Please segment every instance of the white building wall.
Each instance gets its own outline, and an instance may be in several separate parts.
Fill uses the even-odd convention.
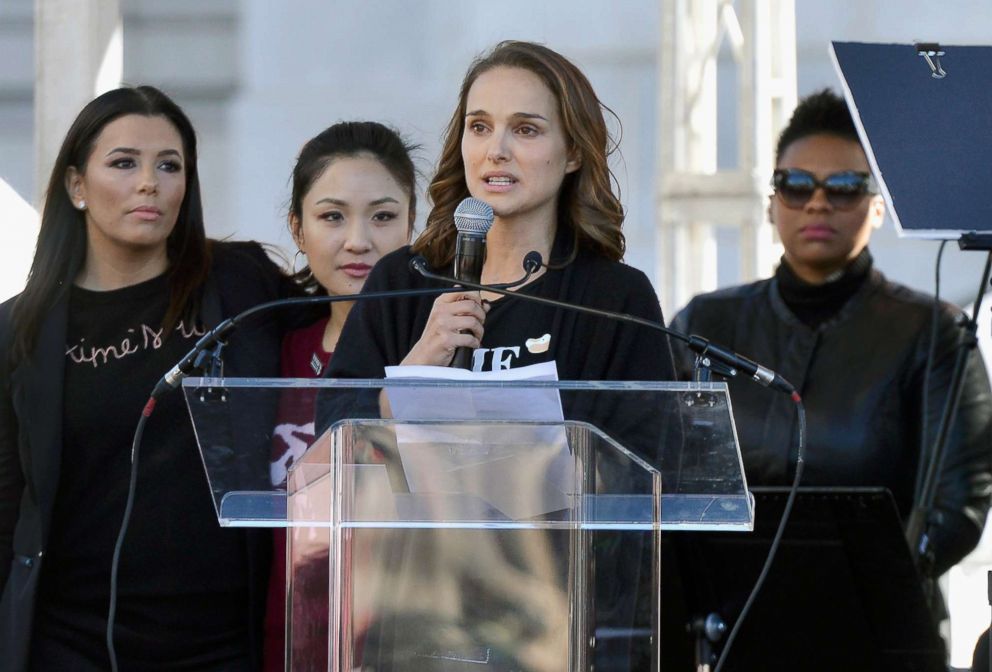
[[[231,195],[229,217],[211,221],[216,230],[290,244],[282,223],[293,159],[303,143],[325,127],[340,120],[366,118],[388,122],[422,147],[419,164],[425,176],[422,189],[430,176],[444,129],[455,106],[461,78],[473,57],[502,38],[546,41],[581,64],[602,99],[623,119],[625,138],[623,153],[627,162],[614,165],[632,221],[629,260],[643,268],[652,268],[651,180],[653,148],[653,63],[658,15],[655,3],[578,4],[561,0],[537,3],[514,0],[488,6],[432,0],[405,2],[306,1],[291,3],[291,13],[281,4],[261,0],[242,4],[240,56],[242,79],[230,110],[232,184],[237,184],[237,193]],[[418,219],[421,224],[428,208],[422,203]]]
[[[623,160],[613,161],[628,213],[628,261],[654,277],[655,67],[660,15],[658,0],[457,2],[445,0],[213,0],[207,4],[196,0],[122,0],[126,82],[159,84],[182,104],[198,127],[207,220],[212,235],[268,240],[290,247],[282,224],[292,160],[305,139],[337,120],[365,117],[388,121],[422,146],[420,166],[429,177],[440,137],[452,109],[460,80],[471,57],[502,38],[542,40],[575,60],[587,73],[602,98],[624,122]],[[825,47],[829,39],[906,42],[929,38],[945,43],[989,43],[992,4],[957,0],[941,3],[871,0],[831,3],[796,1],[800,95],[837,82]],[[35,202],[33,135],[33,0],[1,0],[0,5],[0,177],[29,202]],[[871,245],[879,266],[892,278],[931,291],[934,243],[898,240],[889,221]],[[974,297],[980,263],[977,254],[948,251],[945,295],[964,304]],[[725,60],[720,66],[720,163],[732,163],[736,150],[733,84]],[[721,285],[740,281],[733,253],[735,235],[719,236]]]
[[[34,202],[34,162],[33,115],[34,69],[33,0],[0,0],[0,177],[27,201]]]

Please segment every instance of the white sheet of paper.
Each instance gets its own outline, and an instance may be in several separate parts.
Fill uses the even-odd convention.
[[[566,508],[569,503],[567,493],[574,491],[574,467],[563,426],[538,427],[521,425],[514,428],[503,425],[473,426],[470,421],[564,422],[559,390],[551,388],[446,388],[427,384],[423,387],[386,388],[393,417],[399,420],[420,421],[466,421],[466,425],[402,425],[396,428],[398,448],[411,492],[472,494],[486,501],[512,519],[523,519]],[[387,378],[477,381],[557,380],[557,367],[554,360],[521,368],[492,372],[475,372],[445,367],[421,366],[386,367]],[[512,473],[528,475],[527,483],[509,483],[504,480]]]
[[[468,390],[461,388],[426,388],[389,388],[387,393],[394,418],[405,420],[489,420],[514,419],[521,421],[562,422],[563,416],[559,392],[554,389],[520,389],[480,388]],[[432,366],[390,366],[385,369],[387,379],[406,378],[464,381],[558,381],[556,362],[552,360],[529,366],[493,372],[474,372],[462,369]]]

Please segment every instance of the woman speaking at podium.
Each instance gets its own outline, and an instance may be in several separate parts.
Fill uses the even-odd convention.
[[[662,318],[656,294],[644,274],[624,264],[623,208],[611,187],[612,175],[606,160],[614,147],[607,129],[600,101],[583,73],[563,56],[539,44],[509,41],[500,43],[472,64],[465,76],[429,191],[433,206],[424,232],[412,246],[385,257],[369,276],[365,291],[440,286],[415,274],[408,266],[413,255],[423,255],[435,272],[450,277],[456,239],[453,214],[460,201],[471,196],[492,206],[495,218],[487,236],[487,256],[480,276],[483,285],[515,281],[522,276],[522,261],[528,252],[537,251],[546,263],[517,291],[603,309],[629,313],[658,323]],[[672,380],[675,374],[667,339],[652,330],[498,296],[464,292],[424,298],[362,302],[352,311],[328,374],[332,377],[380,378],[386,365],[449,365],[458,347],[474,349],[473,369],[485,371],[507,369],[552,360],[562,380]]]
[[[590,307],[632,314],[659,324],[662,317],[657,297],[646,275],[620,262],[624,252],[623,209],[613,189],[607,156],[615,149],[605,123],[603,106],[584,74],[561,54],[535,43],[509,41],[501,43],[472,63],[462,83],[429,193],[433,206],[424,232],[413,245],[383,258],[372,271],[363,292],[447,286],[411,271],[410,260],[421,254],[434,273],[450,277],[456,246],[455,209],[469,196],[490,205],[495,216],[486,238],[486,257],[480,273],[482,284],[510,283],[522,277],[524,256],[536,250],[546,264],[514,291]],[[358,302],[349,316],[327,375],[333,378],[383,378],[386,365],[450,365],[457,348],[471,348],[474,371],[494,371],[553,361],[560,380],[674,380],[674,368],[668,338],[650,329],[502,296],[465,291],[430,297]],[[655,408],[612,413],[604,405],[592,404],[583,415],[615,437],[650,435],[639,452],[649,463],[659,464],[659,434],[643,417]],[[598,585],[604,596],[598,606],[631,617],[633,604],[637,576],[640,548],[612,549],[615,572],[610,585]],[[448,571],[453,581],[483,567],[501,567],[493,576],[516,572],[515,559],[532,555],[500,545],[466,550]],[[430,649],[430,640],[416,641],[427,621],[420,617],[415,631],[387,621],[367,643],[369,656],[399,656],[400,640]],[[525,654],[519,650],[502,650],[507,668],[491,662],[495,669],[524,669],[505,658]],[[568,612],[564,607],[544,612],[556,622]],[[560,561],[568,555],[556,548],[549,557]],[[324,424],[337,415],[320,410]],[[393,570],[402,574],[401,553]],[[536,644],[530,655],[549,650]],[[532,637],[539,637],[541,628],[530,628]],[[608,549],[597,554],[605,565]],[[496,629],[508,627],[517,619],[509,619]],[[416,577],[404,585],[421,585]]]

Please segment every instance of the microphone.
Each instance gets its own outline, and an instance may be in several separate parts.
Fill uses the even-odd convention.
[[[714,344],[707,339],[697,335],[689,335],[686,341],[688,348],[703,358],[712,358],[729,367],[729,376],[735,376],[739,370],[745,373],[761,385],[775,389],[791,395],[795,392],[795,388],[786,380],[774,371],[730,350]]]
[[[454,217],[455,226],[458,232],[455,249],[453,274],[455,280],[480,283],[482,270],[486,253],[486,236],[494,221],[494,213],[490,205],[480,200],[470,197],[461,201],[455,210]],[[471,369],[472,359],[472,349],[468,347],[458,347],[449,366],[453,368]]]
[[[231,318],[227,318],[199,339],[190,351],[158,381],[143,412],[146,417],[151,415],[158,398],[167,392],[178,387],[184,378],[197,370],[205,370],[209,377],[219,377],[223,369],[220,352],[232,333],[247,319],[270,310],[292,307],[370,300],[433,296],[461,291],[461,287],[451,286],[453,282],[445,277],[445,286],[403,290],[387,290],[345,295],[325,295],[280,299],[256,305]],[[525,284],[543,264],[541,256],[538,252],[529,252],[522,263],[525,275],[516,281],[486,286],[487,290],[496,292]],[[414,256],[409,263],[409,268],[423,275],[429,269],[423,256]]]
[[[157,382],[143,412],[146,417],[151,415],[158,398],[180,385],[183,379],[198,369],[207,369],[210,376],[223,369],[219,352],[227,343],[229,337],[244,321],[253,316],[273,309],[374,299],[432,296],[460,291],[457,287],[430,288],[403,290],[389,290],[343,295],[325,295],[279,299],[256,305],[234,316],[224,320],[198,340],[190,351]]]
[[[588,307],[539,296],[514,292],[505,287],[484,285],[474,282],[445,277],[431,272],[425,259],[417,255],[410,263],[410,268],[426,278],[450,284],[459,284],[465,288],[486,291],[554,307],[644,326],[663,333],[686,343],[688,347],[702,357],[718,361],[730,369],[729,375],[735,376],[739,370],[743,371],[755,381],[762,385],[788,394],[796,403],[800,403],[800,397],[792,384],[774,371],[728,349],[714,344],[700,336],[683,334],[664,325],[632,315]],[[539,268],[542,262],[539,253],[532,252],[525,255],[524,263],[525,269]]]

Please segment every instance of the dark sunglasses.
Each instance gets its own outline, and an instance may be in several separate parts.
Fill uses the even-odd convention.
[[[773,172],[772,184],[776,194],[785,206],[791,209],[802,209],[812,197],[817,188],[822,188],[830,205],[836,210],[848,210],[857,206],[865,195],[876,193],[876,186],[873,178],[869,173],[854,171],[844,171],[831,174],[819,181],[812,173],[799,169],[778,169]]]

